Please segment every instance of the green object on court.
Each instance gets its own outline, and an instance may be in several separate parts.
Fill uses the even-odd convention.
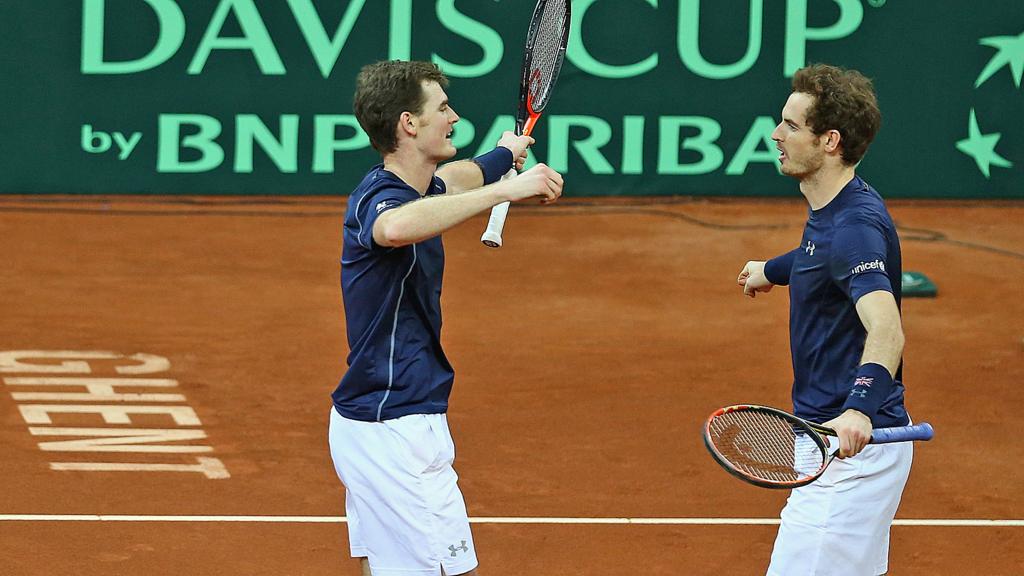
[[[912,272],[902,272],[902,297],[937,297],[937,287],[924,273]]]

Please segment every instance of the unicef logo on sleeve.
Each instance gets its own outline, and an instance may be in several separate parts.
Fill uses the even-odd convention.
[[[851,274],[854,275],[861,273],[868,270],[879,270],[885,273],[885,265],[883,261],[877,259],[871,262],[862,262],[851,270]]]

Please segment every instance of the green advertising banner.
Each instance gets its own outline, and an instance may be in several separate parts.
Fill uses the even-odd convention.
[[[207,194],[347,194],[377,158],[350,112],[354,78],[362,65],[381,59],[433,60],[449,75],[451,104],[462,117],[453,138],[463,158],[491,149],[502,130],[512,129],[523,39],[533,4],[531,0],[4,0],[1,5],[3,148],[0,193]],[[886,197],[1023,198],[1024,182],[1024,4],[1017,0],[975,2],[906,0],[575,0],[569,49],[558,88],[536,131],[534,157],[565,173],[568,195],[794,195],[794,183],[778,174],[776,148],[770,137],[787,96],[793,72],[808,63],[823,62],[856,68],[875,80],[883,115],[883,128],[858,170]]]

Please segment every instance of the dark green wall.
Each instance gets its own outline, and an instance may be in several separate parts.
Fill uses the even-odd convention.
[[[3,132],[0,193],[346,194],[377,157],[354,126],[350,105],[354,76],[363,64],[385,58],[435,59],[451,77],[451,103],[463,117],[455,136],[463,157],[491,148],[501,129],[511,129],[523,37],[533,3],[528,0],[13,0],[0,3]],[[794,182],[777,174],[770,135],[789,90],[791,71],[807,62],[826,62],[857,68],[875,80],[884,117],[883,128],[859,170],[886,197],[1024,198],[1024,91],[1024,5],[1018,0],[955,1],[887,0],[576,0],[572,43],[556,93],[536,132],[535,156],[566,173],[568,195],[648,194],[795,195]],[[135,142],[128,156],[119,151],[126,141]]]

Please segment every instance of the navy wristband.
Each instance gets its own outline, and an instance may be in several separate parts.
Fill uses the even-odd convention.
[[[471,160],[478,165],[482,171],[485,185],[490,184],[497,181],[513,167],[513,154],[511,150],[502,146],[498,146],[493,150],[476,157]]]
[[[770,259],[765,263],[764,272],[766,279],[774,285],[785,286],[789,284],[789,280],[796,255],[796,250],[793,250],[777,257]]]
[[[892,392],[894,385],[893,378],[885,367],[876,363],[867,363],[860,366],[842,410],[851,409],[859,411],[874,420],[881,406]]]

